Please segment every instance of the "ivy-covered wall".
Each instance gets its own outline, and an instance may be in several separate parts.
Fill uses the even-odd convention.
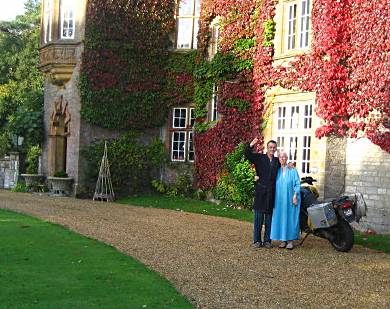
[[[168,107],[193,102],[196,108],[195,163],[195,172],[198,188],[209,189],[215,186],[222,172],[226,154],[231,153],[241,141],[247,141],[256,136],[260,136],[267,109],[264,104],[266,91],[275,86],[316,92],[316,113],[324,121],[315,133],[319,137],[332,135],[341,136],[367,136],[385,150],[390,153],[389,121],[390,77],[390,37],[388,27],[389,10],[390,2],[383,0],[314,0],[312,18],[313,39],[310,52],[296,57],[289,67],[273,66],[273,38],[275,27],[274,17],[277,0],[203,0],[201,4],[200,28],[198,36],[198,50],[190,53],[169,53],[169,34],[174,33],[174,0],[131,1],[127,0],[90,0],[88,6],[85,45],[80,87],[82,102],[82,117],[89,122],[111,129],[141,129],[161,125],[166,119]],[[207,49],[211,38],[210,25],[217,16],[220,23],[219,53],[208,61]],[[218,108],[221,118],[217,123],[208,123],[207,106],[210,100],[214,83],[218,88]]]

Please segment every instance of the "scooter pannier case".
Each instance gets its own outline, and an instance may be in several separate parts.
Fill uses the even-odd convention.
[[[337,219],[335,211],[333,207],[332,203],[322,203],[320,204],[314,204],[307,208],[308,214],[311,221],[311,225],[315,228],[327,228],[332,226],[336,224],[337,223]]]

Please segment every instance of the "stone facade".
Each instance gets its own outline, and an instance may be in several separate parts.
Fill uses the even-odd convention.
[[[346,165],[345,190],[347,194],[353,194],[357,192],[362,193],[367,205],[368,211],[367,216],[360,222],[363,228],[374,230],[379,233],[386,233],[390,234],[390,154],[384,151],[372,143],[367,139],[361,139],[357,140],[348,140],[346,147]]]

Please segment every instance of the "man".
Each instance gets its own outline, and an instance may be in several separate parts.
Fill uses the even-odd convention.
[[[259,248],[263,246],[266,248],[272,248],[270,236],[272,213],[274,205],[275,191],[275,183],[278,169],[280,165],[279,161],[274,155],[277,149],[277,144],[274,140],[270,140],[267,144],[267,150],[266,154],[254,153],[252,151],[253,147],[258,143],[258,138],[254,138],[249,145],[248,143],[245,150],[245,156],[251,163],[255,165],[256,173],[255,195],[253,207],[254,211],[254,241],[253,245],[255,248]],[[261,239],[261,232],[263,224],[265,225],[264,240]]]

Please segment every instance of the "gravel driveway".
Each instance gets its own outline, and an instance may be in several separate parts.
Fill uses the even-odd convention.
[[[289,251],[276,248],[270,249],[252,249],[250,245],[252,237],[252,227],[249,223],[223,218],[159,209],[145,208],[67,198],[44,197],[27,194],[0,191],[0,208],[8,209],[27,214],[60,224],[76,232],[99,240],[114,246],[123,252],[136,258],[168,279],[199,308],[375,308],[390,308],[390,255],[355,246],[350,253],[341,253],[334,251],[328,242],[311,236],[306,241],[304,247]]]

